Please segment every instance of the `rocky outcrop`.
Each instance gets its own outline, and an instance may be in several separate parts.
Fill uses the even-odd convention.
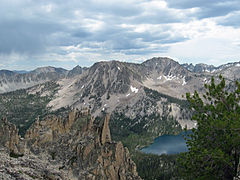
[[[104,123],[102,128],[101,139],[101,143],[104,144],[107,142],[111,142],[111,138],[109,126],[110,115],[108,113],[105,118]]]
[[[100,121],[95,121],[88,109],[81,110],[83,111],[74,110],[70,112],[67,118],[61,118],[54,115],[48,116],[41,121],[38,119],[27,132],[23,141],[25,144],[25,155],[17,159],[12,159],[7,157],[6,152],[0,152],[1,157],[0,164],[12,164],[11,167],[5,166],[2,171],[0,169],[0,175],[3,174],[7,176],[15,177],[17,172],[21,171],[22,173],[16,177],[26,179],[30,179],[34,177],[38,179],[68,179],[107,180],[109,179],[114,180],[136,180],[141,179],[137,173],[135,163],[131,160],[129,152],[127,148],[125,148],[121,142],[113,142],[111,138],[109,126],[110,115],[106,115],[104,119]],[[12,144],[17,147],[19,138],[18,136],[16,127],[11,127],[9,131],[15,132],[15,136],[6,141],[5,138],[1,141],[12,142],[11,146],[6,147],[13,150]],[[0,129],[0,133],[5,132],[7,128]]]
[[[33,179],[38,180],[42,180],[49,179],[53,180],[62,179],[67,180],[71,179],[69,178],[67,173],[60,170],[59,169],[59,164],[55,164],[50,162],[45,158],[40,158],[37,156],[33,154],[26,156],[26,155],[21,157],[15,158],[10,157],[7,151],[1,150],[0,151],[0,178],[4,180],[33,180]]]
[[[0,147],[5,147],[7,148],[9,152],[16,154],[22,154],[24,150],[22,144],[20,143],[20,139],[18,134],[18,130],[15,125],[14,125],[9,122],[8,122],[6,118],[4,118],[0,120]]]

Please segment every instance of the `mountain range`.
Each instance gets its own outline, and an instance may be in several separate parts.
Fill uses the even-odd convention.
[[[187,92],[193,93],[196,90],[201,93],[204,89],[204,84],[210,82],[212,77],[218,77],[221,73],[225,78],[227,83],[231,83],[235,80],[240,79],[240,63],[238,62],[225,64],[218,67],[204,64],[181,64],[171,59],[163,57],[155,57],[140,64],[115,61],[108,61],[98,62],[88,68],[77,66],[71,70],[66,70],[62,68],[48,67],[41,67],[29,72],[21,73],[5,70],[0,70],[0,88],[1,96],[7,98],[9,93],[12,94],[21,91],[20,95],[14,97],[15,101],[18,97],[40,96],[34,100],[45,98],[43,107],[50,112],[58,111],[65,108],[76,109],[89,108],[94,116],[98,116],[106,112],[111,114],[110,126],[113,130],[113,138],[118,138],[122,139],[123,132],[125,132],[124,137],[128,141],[128,136],[132,134],[143,135],[150,134],[151,138],[164,134],[174,134],[180,132],[184,127],[191,128],[195,126],[195,122],[190,120],[191,115],[186,102],[183,96]],[[20,129],[26,125],[26,119],[15,118],[15,121]],[[0,113],[6,116],[11,115],[10,109],[6,109]],[[5,103],[9,100],[1,100],[0,106],[6,107]],[[29,103],[38,104],[38,101]],[[30,111],[34,112],[29,105]],[[17,89],[24,89],[22,91]]]
[[[217,67],[212,65],[202,64],[204,63],[193,65],[192,63],[188,64],[180,64],[172,59],[166,58],[153,58],[140,64],[130,63],[115,61],[109,61],[99,62],[90,67],[85,67],[75,66],[72,70],[68,70],[61,68],[57,68],[49,66],[45,67],[41,67],[31,71],[20,71],[0,70],[0,93],[3,93],[20,89],[31,87],[37,84],[41,84],[48,81],[57,81],[61,79],[70,79],[76,76],[84,73],[89,75],[93,75],[93,71],[101,69],[103,71],[109,68],[117,70],[112,73],[121,73],[127,71],[125,75],[129,75],[129,71],[131,71],[137,79],[135,80],[139,80],[143,86],[150,87],[156,89],[160,88],[160,90],[157,90],[172,96],[176,96],[176,94],[172,94],[168,91],[162,89],[160,86],[167,82],[169,82],[165,84],[170,84],[174,82],[176,84],[180,83],[184,86],[189,87],[190,78],[194,75],[196,77],[200,75],[205,76],[204,79],[210,76],[217,76],[221,74],[226,78],[231,80],[239,78],[240,69],[239,71],[240,62],[228,63]],[[187,86],[186,81],[189,81]],[[103,70],[107,66],[109,67]],[[121,71],[121,67],[123,68]]]
[[[240,79],[240,62],[230,63],[216,67],[212,65],[200,64],[180,64],[172,59],[161,57],[147,60],[140,64],[115,61],[106,61],[98,62],[90,67],[83,67],[77,66],[71,70],[67,70],[62,68],[48,67],[41,67],[31,71],[19,71],[0,70],[0,118],[6,118],[17,127],[12,130],[19,129],[20,136],[27,136],[32,127],[41,122],[44,124],[47,115],[51,114],[50,121],[54,126],[48,127],[49,131],[45,132],[45,125],[42,128],[44,138],[50,134],[51,128],[55,130],[55,121],[61,125],[62,119],[66,118],[69,113],[88,108],[94,118],[94,123],[101,122],[102,117],[110,114],[108,125],[111,132],[111,139],[115,142],[120,141],[128,148],[137,167],[144,168],[144,162],[149,160],[150,156],[138,154],[138,150],[152,142],[155,137],[165,134],[178,134],[185,128],[190,129],[197,126],[196,122],[191,120],[192,112],[184,96],[186,92],[192,93],[196,90],[201,94],[204,90],[204,84],[211,82],[213,76],[217,81],[220,74],[226,79],[226,83],[231,87],[231,84]],[[160,161],[166,165],[160,168],[169,167],[168,170],[162,170],[172,175],[174,162],[160,156]],[[62,136],[49,150],[56,145],[61,146],[58,142],[64,140]],[[45,166],[45,159],[35,166]],[[2,154],[3,163],[8,163],[6,156]],[[64,134],[63,137],[67,139],[73,134]],[[140,156],[146,158],[145,160],[137,158]],[[41,172],[37,172],[36,176],[41,176]],[[82,137],[84,141],[89,137]],[[30,168],[29,173],[35,170]],[[93,135],[91,130],[90,137]],[[101,145],[100,149],[105,147]],[[95,148],[94,152],[99,150]],[[22,158],[27,162],[29,160]],[[79,138],[76,142],[81,141]],[[69,169],[64,172],[68,173]]]

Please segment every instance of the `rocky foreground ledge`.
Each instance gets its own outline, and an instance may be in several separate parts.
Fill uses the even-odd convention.
[[[96,121],[91,115],[88,109],[79,111],[75,110],[69,113],[68,118],[61,118],[54,115],[48,116],[43,121],[37,120],[26,133],[24,138],[20,138],[18,134],[18,129],[12,124],[5,119],[0,120],[0,179],[16,179],[20,180],[37,179],[47,179],[52,180],[63,179],[100,180],[138,180],[142,179],[138,176],[135,163],[131,159],[128,149],[123,146],[121,142],[112,142],[108,123],[110,118],[107,114],[103,120]]]

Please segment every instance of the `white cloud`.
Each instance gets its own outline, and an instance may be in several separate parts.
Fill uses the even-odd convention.
[[[203,63],[218,65],[226,63],[230,61],[239,61],[240,53],[240,47],[234,46],[230,40],[213,38],[196,38],[198,39],[193,39],[185,42],[174,45],[170,48],[168,54],[173,57],[177,57],[180,58],[182,63],[186,61],[196,63],[202,62]]]
[[[83,0],[80,1],[74,0],[65,1],[61,0],[38,1],[26,0],[2,0],[0,8],[0,64],[4,64],[6,68],[16,67],[17,65],[32,62],[25,67],[44,65],[61,65],[68,67],[78,64],[83,66],[90,65],[94,62],[102,60],[107,60],[142,61],[155,56],[169,56],[182,61],[186,60],[200,62],[206,62],[217,64],[227,63],[226,61],[239,60],[240,29],[239,22],[240,7],[237,0],[222,0],[209,3],[208,1],[166,0]],[[13,62],[12,66],[7,62]]]
[[[169,56],[181,58],[183,62],[185,60],[192,61],[197,61],[206,63],[211,64],[219,65],[231,61],[239,61],[240,53],[240,47],[237,45],[240,40],[239,33],[240,35],[240,30],[232,27],[227,27],[218,25],[212,20],[206,20],[191,22],[185,25],[183,24],[177,27],[176,26],[176,31],[190,38],[188,41],[177,43],[171,46],[168,52]],[[184,28],[181,30],[179,29]]]

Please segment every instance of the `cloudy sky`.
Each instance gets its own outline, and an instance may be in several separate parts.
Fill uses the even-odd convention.
[[[69,69],[77,65],[84,66],[89,66],[98,61],[103,60],[117,60],[133,62],[141,62],[147,59],[158,56],[165,56],[170,57],[181,63],[187,62],[198,63],[204,63],[218,65],[229,62],[240,61],[240,4],[239,0],[0,0],[0,69],[14,69],[18,70],[23,69],[27,70],[36,68],[38,66],[45,66],[50,65]]]

